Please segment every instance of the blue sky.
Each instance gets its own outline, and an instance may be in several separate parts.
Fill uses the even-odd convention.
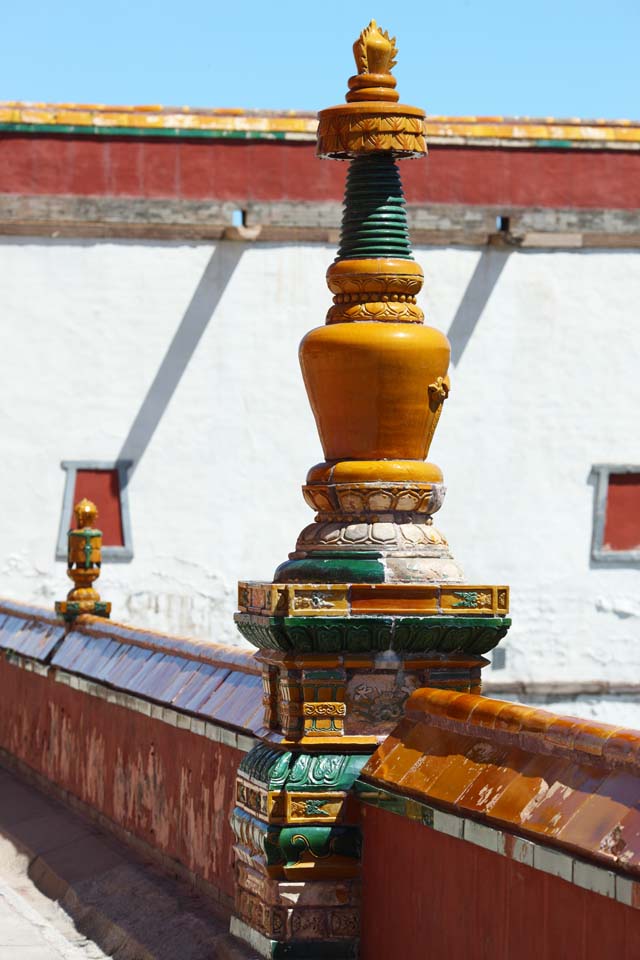
[[[2,20],[4,44],[0,65],[0,99],[11,100],[315,110],[343,99],[347,78],[353,71],[351,43],[372,17],[397,37],[400,55],[396,73],[402,100],[424,107],[429,114],[538,116],[640,119],[640,0],[507,2],[503,0],[450,0],[446,3],[422,2],[382,3],[377,0],[336,0],[260,3],[244,0],[222,3],[211,0],[154,0],[109,0],[105,2],[35,0],[4,5]]]

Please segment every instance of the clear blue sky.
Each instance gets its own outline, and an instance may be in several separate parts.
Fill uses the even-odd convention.
[[[30,101],[176,105],[314,110],[342,100],[353,68],[351,42],[372,17],[398,38],[400,55],[396,73],[402,100],[425,107],[429,114],[538,116],[640,119],[640,0],[540,0],[536,3],[501,0],[450,0],[443,2],[336,0],[261,3],[238,0],[221,3],[214,0],[125,0],[37,0],[7,3],[2,14],[3,51],[0,60],[0,99]]]

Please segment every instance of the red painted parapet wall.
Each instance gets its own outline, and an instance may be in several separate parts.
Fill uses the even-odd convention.
[[[541,960],[632,960],[640,951],[640,734],[477,696],[424,689],[409,699],[405,718],[364,768],[358,788],[363,804],[363,854],[362,959],[371,960],[389,956],[420,960],[427,954],[454,960]]]
[[[340,164],[317,164],[314,147],[307,143],[258,141],[192,140],[187,136],[173,139],[96,137],[65,135],[0,133],[0,193],[23,195],[73,195],[228,201],[233,203],[290,201],[300,203],[342,201],[345,173]],[[640,151],[485,147],[471,144],[461,146],[431,145],[429,164],[407,164],[402,176],[405,195],[410,204],[451,204],[535,207],[640,209]]]
[[[0,103],[0,194],[102,196],[243,202],[341,202],[344,186],[344,171],[339,164],[315,163],[316,118],[313,114],[189,109]],[[402,176],[407,199],[412,204],[450,204],[536,207],[640,209],[640,124],[624,121],[599,121],[432,117],[427,120],[426,134],[431,154],[429,164],[407,164]]]
[[[368,807],[363,822],[364,853],[361,960],[380,960],[384,957],[420,960],[430,957],[460,960],[638,960],[640,946],[640,912],[611,899],[481,847],[424,827],[420,822]]]
[[[3,602],[0,606],[0,752],[107,819],[117,832],[135,839],[203,885],[228,908],[235,893],[229,813],[233,809],[236,767],[253,742],[254,725],[259,730],[262,711],[261,681],[250,654],[217,645],[167,638],[89,617],[66,636],[64,627],[40,610]]]

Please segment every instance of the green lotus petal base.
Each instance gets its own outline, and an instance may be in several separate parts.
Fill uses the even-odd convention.
[[[329,753],[301,753],[281,750],[266,744],[259,744],[245,755],[238,768],[238,773],[268,790],[307,791],[350,791],[369,754]]]
[[[511,624],[511,618],[479,616],[473,617],[449,616],[408,617],[269,617],[250,614],[236,614],[234,619],[242,636],[258,648],[300,653],[364,653],[390,650],[399,653],[459,653],[482,655],[494,648],[506,634]]]

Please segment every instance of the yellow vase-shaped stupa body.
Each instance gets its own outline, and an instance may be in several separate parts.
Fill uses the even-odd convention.
[[[300,359],[306,387],[327,461],[350,460],[409,460],[422,461],[426,458],[441,405],[439,395],[429,387],[446,378],[450,351],[448,340],[437,330],[420,324],[365,322],[329,324],[312,330],[303,340],[300,349]]]

